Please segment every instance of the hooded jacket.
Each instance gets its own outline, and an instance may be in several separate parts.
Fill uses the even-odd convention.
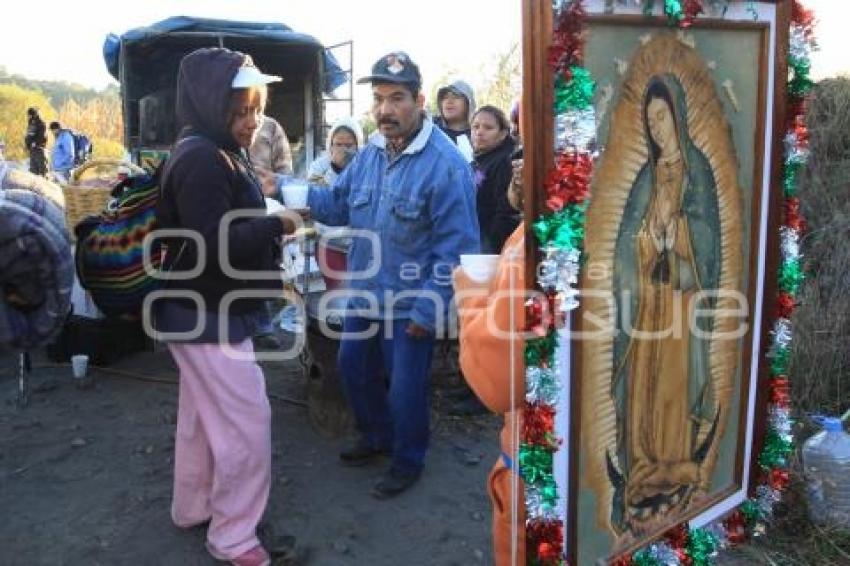
[[[354,133],[356,140],[358,153],[363,147],[363,132],[359,123],[353,117],[343,117],[336,121],[332,126],[327,136],[325,145],[326,151],[311,163],[307,174],[308,180],[313,183],[322,184],[332,186],[334,182],[340,173],[332,163],[330,154],[331,148],[331,144],[333,137],[338,130],[343,127],[350,130]]]
[[[34,147],[45,149],[47,143],[46,130],[46,126],[44,122],[37,113],[28,117],[28,126],[25,138],[25,145],[28,150]]]
[[[191,53],[182,60],[178,76],[177,99],[177,117],[183,129],[162,174],[162,196],[157,212],[160,227],[186,229],[199,234],[204,243],[205,253],[190,238],[167,240],[169,251],[165,269],[175,273],[192,269],[200,261],[204,268],[197,277],[169,281],[168,288],[199,293],[208,312],[216,312],[229,292],[256,289],[281,289],[276,258],[280,255],[275,239],[284,233],[280,218],[265,215],[265,202],[259,182],[245,153],[230,134],[228,119],[233,77],[241,66],[253,64],[249,56],[225,49],[205,48]],[[261,305],[259,299],[240,299],[230,305],[229,314],[238,315],[258,310]],[[219,231],[225,215],[237,211],[254,215],[237,218],[226,227],[220,242]],[[245,270],[266,272],[264,279],[250,278]],[[225,273],[225,259],[239,274]]]
[[[434,120],[434,124],[438,127],[457,144],[459,136],[464,135],[471,141],[471,130],[469,125],[463,130],[456,130],[450,129],[445,119],[442,115],[441,101],[449,91],[454,91],[460,94],[466,98],[468,107],[467,117],[468,123],[475,112],[476,104],[472,87],[464,81],[459,80],[439,89],[437,96],[437,116]]]

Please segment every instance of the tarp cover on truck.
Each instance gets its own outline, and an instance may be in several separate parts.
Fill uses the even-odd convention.
[[[120,81],[120,60],[122,47],[126,49],[142,48],[155,59],[157,44],[171,36],[181,34],[202,34],[258,40],[271,43],[278,42],[283,45],[311,47],[323,51],[324,73],[323,90],[329,94],[349,80],[347,73],[343,72],[334,56],[325,50],[320,42],[312,36],[294,31],[289,26],[279,23],[243,22],[178,16],[169,18],[149,26],[132,29],[120,36],[109,34],[104,42],[103,51],[105,63],[110,74]]]

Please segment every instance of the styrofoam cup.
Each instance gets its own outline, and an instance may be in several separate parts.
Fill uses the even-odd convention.
[[[305,182],[290,182],[282,186],[282,193],[284,204],[287,208],[298,209],[306,208],[308,197],[308,186]]]
[[[87,369],[89,360],[89,356],[81,354],[82,355],[75,355],[71,357],[72,368],[74,377],[78,379],[82,379],[86,377],[87,373]]]
[[[284,210],[285,208],[280,202],[274,199],[266,197],[265,199],[266,207],[266,213],[270,215],[272,214],[276,214]]]
[[[494,276],[499,260],[499,256],[494,254],[462,254],[460,257],[461,266],[465,273],[474,281],[480,283],[484,283],[488,281]]]

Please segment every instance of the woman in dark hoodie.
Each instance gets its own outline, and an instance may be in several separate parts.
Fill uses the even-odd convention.
[[[472,119],[472,143],[474,151],[474,174],[477,187],[477,210],[479,221],[481,241],[481,254],[499,254],[505,242],[520,223],[520,215],[510,204],[507,197],[507,189],[512,179],[512,165],[511,158],[516,146],[515,140],[510,136],[510,124],[502,110],[490,105],[484,105],[476,111]]]
[[[169,274],[166,297],[155,302],[156,328],[163,333],[180,372],[179,408],[175,442],[174,488],[171,514],[176,526],[187,528],[208,522],[207,549],[215,558],[242,566],[266,565],[271,560],[255,534],[267,503],[271,472],[271,414],[262,371],[255,360],[251,338],[264,313],[262,299],[243,298],[230,302],[232,295],[266,288],[268,296],[281,287],[277,264],[279,236],[294,231],[299,220],[288,214],[266,216],[264,197],[246,152],[261,124],[267,83],[280,79],[260,73],[247,55],[225,49],[207,48],[188,54],[180,64],[177,89],[177,113],[183,127],[164,170],[158,218],[162,228],[184,230],[195,237],[167,239],[166,270]],[[264,272],[264,279],[256,279],[256,272]]]

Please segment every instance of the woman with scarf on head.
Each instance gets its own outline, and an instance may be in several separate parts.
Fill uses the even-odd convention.
[[[195,50],[181,61],[177,89],[177,114],[183,128],[162,173],[162,197],[158,210],[159,227],[184,230],[195,238],[168,238],[164,271],[181,278],[167,281],[168,296],[154,303],[156,330],[170,334],[167,345],[180,371],[179,407],[175,443],[174,489],[171,514],[177,527],[188,528],[209,523],[206,548],[215,558],[241,566],[269,565],[271,558],[255,534],[269,496],[271,469],[271,413],[262,372],[255,359],[251,338],[263,314],[262,298],[240,298],[230,302],[232,296],[262,288],[270,294],[281,288],[277,264],[279,236],[294,231],[299,220],[290,213],[266,216],[261,186],[246,154],[261,123],[267,84],[280,78],[262,74],[247,55],[218,47]],[[240,274],[250,271],[264,273],[264,279],[250,279]]]
[[[332,187],[337,178],[363,145],[363,132],[359,123],[352,117],[345,117],[339,119],[332,125],[327,137],[326,152],[311,163],[308,170],[308,183]]]

